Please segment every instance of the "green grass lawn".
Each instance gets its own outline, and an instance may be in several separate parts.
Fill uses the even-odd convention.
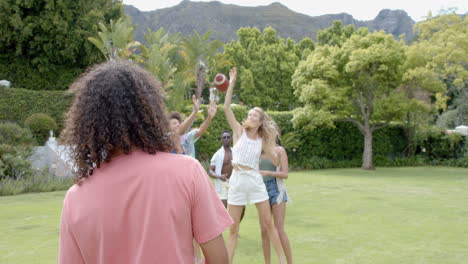
[[[380,168],[375,171],[364,171],[357,169],[345,169],[323,170],[292,173],[287,183],[293,202],[288,204],[287,211],[286,227],[292,244],[293,254],[296,263],[339,264],[416,263],[437,264],[468,263],[468,169],[442,168],[428,167],[424,168]],[[58,226],[62,200],[65,192],[45,193],[0,197],[0,263],[56,263],[59,231]],[[262,263],[261,239],[255,207],[249,206],[241,228],[235,262],[245,264]]]

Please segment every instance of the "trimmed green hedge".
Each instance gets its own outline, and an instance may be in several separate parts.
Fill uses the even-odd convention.
[[[292,112],[273,112],[266,111],[269,115],[279,126],[283,135],[290,133],[298,140],[299,147],[295,149],[287,149],[294,163],[299,164],[310,162],[311,160],[327,160],[335,162],[345,162],[343,166],[347,166],[351,164],[357,164],[355,160],[361,160],[363,148],[363,136],[353,124],[347,123],[337,123],[335,128],[318,128],[312,131],[294,129],[292,122]],[[376,132],[374,138],[374,153],[376,157],[384,157],[392,159],[398,157],[403,157],[404,150],[407,144],[403,129],[398,126],[390,126]],[[227,123],[222,106],[218,106],[218,111],[216,116],[205,135],[196,144],[198,156],[202,161],[208,158],[221,146],[220,139],[221,132],[226,129],[230,129]],[[243,120],[247,115],[247,110],[241,106],[237,106],[232,108],[238,120]],[[204,118],[196,120],[194,126],[196,127],[200,125]],[[204,115],[206,116],[206,106],[203,106]]]
[[[25,120],[31,115],[37,113],[44,113],[52,117],[56,121],[59,132],[63,127],[65,115],[71,105],[73,99],[73,95],[67,92],[61,91],[36,91],[14,88],[8,88],[0,86],[0,120],[17,122],[23,125]]]
[[[4,123],[0,122],[0,181],[5,178],[12,178],[14,179],[31,174],[31,164],[29,160],[25,158],[31,156],[32,147],[36,143],[30,130],[13,123]]]
[[[283,137],[288,134],[294,137],[297,147],[291,147],[285,146],[288,152],[291,167],[303,169],[314,169],[360,167],[362,163],[362,156],[364,144],[364,137],[352,123],[337,122],[334,128],[319,128],[311,130],[294,129],[291,121],[293,116],[291,112],[281,112],[267,111],[270,117],[276,121],[282,132]],[[448,135],[441,133],[432,135],[418,146],[417,156],[407,158],[405,153],[408,143],[404,129],[401,125],[391,125],[375,132],[373,142],[374,162],[376,166],[414,166],[431,165],[468,167],[468,147],[465,143],[466,137]],[[205,135],[196,144],[198,158],[203,161],[211,158],[215,151],[221,146],[220,137],[222,130],[229,129],[222,106],[218,106],[218,111],[216,116]],[[232,108],[238,120],[243,120],[247,114],[247,109],[241,106],[237,106]],[[193,127],[199,126],[204,118],[198,118]],[[206,106],[203,106],[204,113],[206,117]],[[427,148],[426,153],[421,150]]]
[[[320,168],[361,167],[363,144],[363,136],[353,124],[338,122],[335,128],[319,128],[311,130],[294,129],[291,121],[293,116],[291,112],[282,112],[266,111],[274,119],[282,130],[283,142],[289,154],[291,167],[307,169]],[[392,125],[374,132],[374,161],[376,166],[391,166],[434,165],[467,166],[468,148],[466,137],[447,135],[441,132],[432,134],[417,146],[416,157],[407,158],[404,153],[408,143],[402,125]],[[73,95],[67,92],[57,91],[35,91],[0,87],[0,120],[14,121],[23,124],[27,117],[34,113],[44,113],[49,115],[57,122],[58,132],[63,128],[65,115],[72,103]],[[202,161],[209,160],[216,150],[221,147],[220,136],[222,131],[230,129],[225,118],[223,107],[219,104],[217,115],[203,137],[196,143],[197,153],[197,158]],[[242,106],[233,106],[234,113],[239,122],[247,117],[247,109]],[[194,123],[194,127],[199,127],[207,113],[207,105],[201,106],[202,112]]]
[[[66,65],[54,65],[50,64],[46,67],[38,67],[32,66],[30,62],[26,60],[16,59],[11,60],[7,55],[4,56],[0,55],[0,80],[4,79],[12,82],[13,87],[19,87],[31,90],[66,90],[69,86],[85,69],[74,67],[70,67]]]

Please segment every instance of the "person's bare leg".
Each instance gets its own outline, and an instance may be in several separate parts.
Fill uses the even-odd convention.
[[[264,257],[265,264],[270,264],[271,262],[271,249],[270,242],[266,228],[262,225],[259,218],[260,225],[261,231],[262,245]]]
[[[193,242],[193,246],[195,262],[196,264],[203,263],[204,259],[202,255],[201,249],[199,244],[194,239]]]
[[[286,209],[286,204],[287,203],[283,202],[279,204],[276,203],[272,205],[272,212],[275,225],[285,254],[287,261],[288,264],[292,264],[293,263],[292,258],[292,252],[289,240],[284,228],[285,217]]]
[[[244,217],[246,208],[246,206],[243,206],[242,215],[241,213],[240,222],[241,222]]]
[[[228,211],[231,217],[234,222],[231,226],[230,228],[229,237],[227,245],[228,254],[229,258],[229,263],[232,264],[233,262],[234,255],[238,237],[240,224],[240,219],[244,206],[228,205]]]
[[[272,216],[269,201],[267,200],[256,204],[261,225],[267,230],[268,236],[274,247],[277,254],[279,260],[278,263],[281,264],[285,264],[286,262],[281,244],[278,233],[272,219]]]

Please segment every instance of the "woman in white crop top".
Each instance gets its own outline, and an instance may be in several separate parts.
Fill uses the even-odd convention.
[[[228,122],[233,132],[234,147],[233,148],[233,172],[230,178],[230,183],[228,197],[228,211],[235,223],[231,227],[227,246],[230,262],[232,264],[239,231],[240,219],[244,206],[250,203],[255,204],[258,212],[260,223],[263,229],[267,230],[268,236],[272,243],[278,256],[280,264],[286,263],[284,253],[277,230],[272,220],[268,194],[258,167],[260,158],[262,151],[273,161],[277,161],[277,155],[275,151],[277,131],[273,121],[268,116],[261,108],[255,107],[248,112],[247,118],[242,124],[237,121],[231,108],[231,102],[233,90],[237,75],[237,71],[234,67],[230,72],[230,83],[225,97],[224,110]]]

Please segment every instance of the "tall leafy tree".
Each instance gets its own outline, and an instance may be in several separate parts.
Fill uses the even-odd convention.
[[[43,75],[50,75],[57,80],[57,73],[52,72],[59,66],[66,68],[83,68],[102,59],[99,52],[87,39],[97,33],[97,26],[99,22],[105,23],[111,19],[116,20],[123,15],[122,2],[113,0],[64,0],[60,1],[50,0],[27,1],[3,0],[0,3],[0,51],[2,63],[15,64],[24,64],[25,67],[14,67],[15,70],[25,68]],[[13,73],[12,78],[23,75]]]
[[[183,60],[178,59],[180,48],[180,39],[179,34],[172,34],[168,32],[165,32],[164,28],[160,28],[157,32],[153,32],[149,30],[145,35],[146,41],[146,45],[144,55],[146,57],[145,64],[146,68],[161,80],[163,86],[166,91],[170,90],[174,84],[174,76],[180,67]]]
[[[269,27],[261,31],[256,28],[251,28],[247,27],[238,29],[238,41],[225,45],[225,54],[230,61],[239,68],[238,77],[241,80],[236,84],[239,96],[238,100],[244,104],[251,106],[260,106],[266,109],[277,110],[290,110],[298,105],[297,99],[294,96],[291,84],[291,77],[298,63],[301,56],[314,48],[314,43],[310,39],[302,42],[300,47],[292,39],[287,39],[279,38],[273,28]]]
[[[447,98],[447,108],[442,104],[440,108],[447,111],[439,118],[438,123],[442,128],[452,128],[457,125],[468,124],[468,92],[468,17],[455,14],[454,11],[449,11],[444,14],[434,17],[429,17],[426,21],[419,23],[415,26],[416,37],[416,42],[411,45],[409,52],[412,60],[411,63],[434,73],[438,79],[444,83],[448,89],[446,94]],[[445,99],[441,95],[439,98]]]
[[[309,54],[315,49],[315,42],[311,39],[306,37],[299,42],[296,47],[296,53],[298,57],[302,59],[306,59]]]
[[[129,16],[119,18],[117,21],[110,20],[110,24],[108,28],[104,23],[100,22],[99,25],[100,32],[97,33],[98,37],[89,37],[88,40],[96,46],[106,59],[106,60],[111,61],[121,59],[127,59],[131,58],[133,54],[131,50],[133,48],[142,48],[141,44],[133,40],[134,27]]]
[[[408,108],[424,107],[424,103],[420,100],[409,98],[400,88],[404,71],[405,54],[404,43],[395,40],[392,35],[383,32],[369,33],[365,30],[359,30],[340,45],[321,45],[304,61],[300,63],[293,77],[292,83],[296,94],[305,105],[295,110],[293,122],[298,126],[303,127],[313,128],[319,125],[328,125],[333,126],[334,121],[352,122],[357,127],[364,137],[364,147],[362,169],[373,169],[372,151],[373,135],[375,131],[386,126],[392,121],[401,120]]]
[[[112,19],[116,20],[122,16],[122,2],[113,0],[69,0],[57,1],[51,0],[29,1],[1,0],[0,5],[0,53],[9,54],[13,56],[21,56],[29,59],[35,64],[46,65],[50,63],[63,64],[71,64],[85,66],[96,61],[98,53],[87,39],[97,33],[96,26],[99,22],[106,22]]]
[[[196,84],[196,95],[199,99],[205,86],[205,82],[207,81],[207,74],[216,65],[217,53],[223,44],[221,41],[217,40],[210,41],[211,32],[209,31],[202,35],[195,31],[188,37],[182,39],[183,54],[186,60],[186,71],[188,78],[192,78]]]
[[[168,96],[167,104],[171,110],[182,111],[184,104],[184,98],[187,92],[185,87],[188,87],[190,81],[184,78],[184,73],[185,61],[181,54],[182,49],[181,44],[180,33],[174,34],[169,32],[165,32],[164,28],[160,28],[157,32],[153,32],[149,30],[145,35],[146,41],[146,48],[144,49],[145,67],[162,82],[163,87]]]
[[[332,22],[332,26],[323,30],[319,30],[317,34],[317,44],[319,45],[342,46],[344,42],[348,40],[355,31],[355,26],[351,24],[345,27],[341,20],[336,20]]]

